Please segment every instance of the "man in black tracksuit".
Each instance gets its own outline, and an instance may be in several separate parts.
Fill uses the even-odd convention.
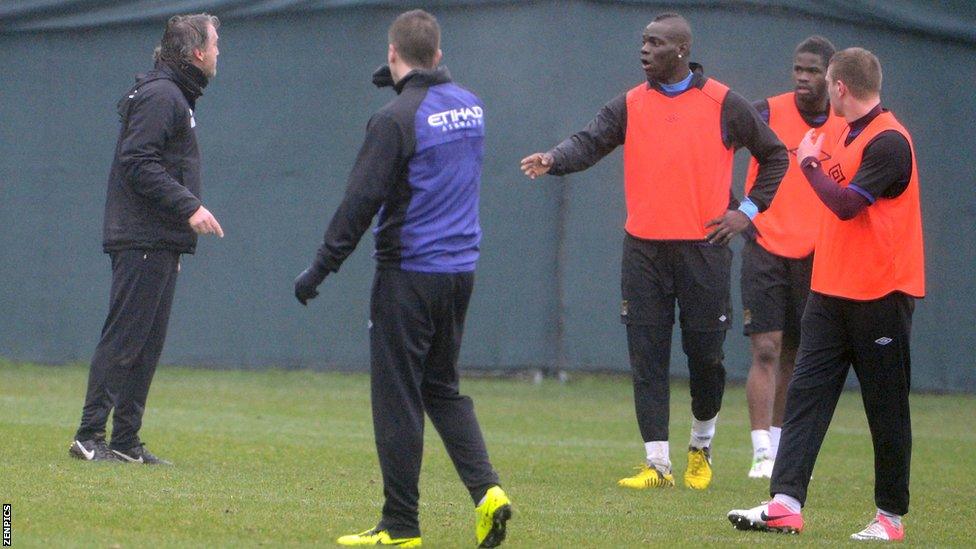
[[[511,514],[510,503],[491,465],[471,399],[460,394],[457,363],[466,312],[472,291],[481,235],[478,210],[484,139],[484,106],[477,96],[452,82],[446,68],[438,68],[440,32],[436,19],[419,9],[402,14],[390,27],[387,80],[373,77],[378,85],[392,85],[398,96],[369,119],[363,144],[349,178],[346,194],[328,227],[313,264],[295,280],[295,296],[303,305],[319,294],[316,289],[328,274],[338,270],[378,214],[375,232],[377,268],[373,286],[370,311],[371,398],[375,439],[383,477],[385,504],[377,527],[337,539],[339,545],[398,545],[411,548],[421,544],[418,516],[418,486],[423,446],[424,412],[430,417],[476,507],[476,542],[483,547],[494,547],[504,540],[506,522]]]
[[[224,235],[218,221],[201,203],[200,156],[196,138],[195,103],[216,71],[219,20],[207,14],[171,17],[156,53],[155,69],[140,77],[117,105],[122,125],[109,178],[105,209],[103,248],[111,257],[113,273],[109,312],[91,363],[87,393],[80,426],[69,449],[70,456],[91,461],[120,461],[151,464],[169,463],[148,452],[138,437],[150,385],[164,343],[181,254],[194,254],[198,233]],[[112,408],[114,412],[111,444],[106,444],[106,423]]]

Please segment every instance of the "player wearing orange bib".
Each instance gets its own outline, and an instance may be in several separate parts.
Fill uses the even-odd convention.
[[[857,375],[874,448],[876,515],[866,528],[850,536],[856,540],[901,541],[905,533],[901,517],[908,512],[910,463],[912,440],[909,403],[910,373],[910,328],[915,299],[925,295],[924,263],[918,175],[911,135],[880,102],[881,68],[876,56],[859,47],[836,53],[828,66],[827,80],[832,108],[850,124],[835,146],[830,160],[819,159],[825,136],[809,132],[798,147],[797,156],[806,179],[830,212],[824,216],[817,240],[810,295],[801,324],[801,337],[795,372],[788,388],[780,454],[774,466],[770,487],[772,502],[751,509],[731,511],[728,516],[736,528],[798,532],[804,528],[801,512],[814,464],[851,365]]]
[[[609,101],[586,127],[547,152],[534,153],[521,161],[522,170],[532,179],[544,174],[565,175],[589,168],[617,147],[623,146],[626,210],[621,271],[621,320],[626,329],[634,386],[635,412],[647,459],[637,474],[617,481],[620,486],[635,489],[674,487],[669,446],[669,364],[676,303],[680,311],[682,349],[688,358],[692,421],[684,483],[692,489],[705,489],[712,480],[712,445],[725,385],[723,346],[726,331],[731,325],[731,250],[726,246],[732,237],[751,225],[749,220],[768,207],[789,164],[786,150],[749,102],[718,81],[703,75],[700,66],[686,61],[691,48],[691,30],[686,20],[675,13],[660,14],[644,29],[640,57],[647,80]],[[755,183],[742,204],[730,204],[733,156],[737,148],[745,146],[760,163]]]
[[[752,360],[746,386],[753,446],[753,463],[748,475],[752,478],[770,478],[778,446],[784,411],[786,387],[792,374],[799,337],[799,326],[809,290],[814,247],[824,207],[804,177],[797,162],[792,162],[769,209],[757,215],[753,220],[756,231],[747,231],[742,256],[741,286],[744,334],[750,337]],[[846,126],[844,119],[830,112],[825,75],[828,62],[835,50],[830,41],[813,35],[796,46],[793,57],[794,91],[759,101],[753,105],[790,152],[795,154],[796,148],[807,131],[813,128],[827,135],[821,159],[829,158],[833,144]],[[752,159],[745,183],[745,195],[752,190],[759,165]]]

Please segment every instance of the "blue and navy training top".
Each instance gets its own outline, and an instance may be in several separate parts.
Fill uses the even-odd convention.
[[[367,125],[366,136],[349,177],[346,193],[327,230],[316,260],[321,267],[330,272],[337,271],[377,215],[375,258],[379,266],[419,272],[452,273],[474,271],[478,257],[481,234],[478,210],[484,139],[484,105],[473,93],[453,83],[446,68],[412,71],[393,86],[398,96],[372,116]]]

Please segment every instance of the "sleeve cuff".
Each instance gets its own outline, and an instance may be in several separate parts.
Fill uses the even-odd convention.
[[[868,191],[859,186],[854,184],[849,184],[848,188],[856,192],[865,198],[870,204],[874,204],[876,200],[874,196]]]
[[[741,202],[737,209],[743,213],[752,221],[759,212],[758,208],[747,196]]]
[[[800,161],[800,165],[801,169],[805,169],[809,168],[820,169],[820,162],[815,156],[809,156],[804,158]]]
[[[549,175],[560,175],[553,172],[558,172],[558,168],[560,164],[560,156],[558,148],[554,148],[546,152],[551,156],[552,160],[552,164],[549,170]]]
[[[181,218],[187,220],[195,214],[203,204],[200,200],[187,191],[187,195],[177,206]]]

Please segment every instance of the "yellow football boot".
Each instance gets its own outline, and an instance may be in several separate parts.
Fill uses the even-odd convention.
[[[675,487],[675,482],[672,473],[663,473],[657,469],[645,464],[637,468],[638,472],[636,475],[618,480],[618,486],[634,489],[663,488]]]
[[[346,546],[369,546],[378,545],[395,546],[407,548],[420,547],[422,543],[421,537],[394,538],[390,536],[388,531],[374,528],[357,534],[346,535],[339,537],[336,541],[339,545]]]
[[[476,540],[479,547],[487,548],[496,547],[502,543],[506,534],[506,523],[512,516],[511,502],[500,486],[493,486],[487,492],[475,510],[476,514]]]
[[[699,449],[693,447],[689,447],[688,458],[688,465],[684,477],[685,486],[692,489],[703,490],[708,487],[712,479],[712,474],[710,450],[708,447]]]

